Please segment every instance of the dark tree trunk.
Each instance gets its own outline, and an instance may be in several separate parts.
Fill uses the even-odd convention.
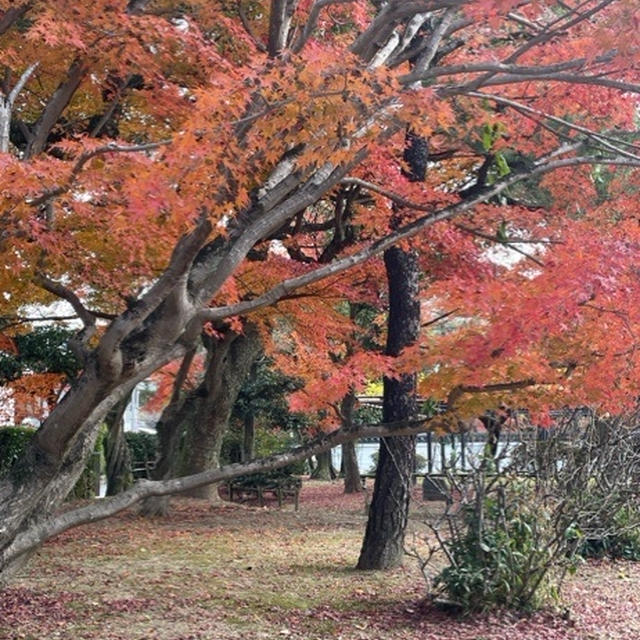
[[[358,563],[358,569],[384,569],[397,566],[401,563],[404,551],[404,538],[408,515],[412,476],[415,460],[415,437],[404,437],[382,438],[376,476],[365,536]],[[420,313],[418,290],[418,257],[412,252],[406,252],[398,248],[393,248],[384,253],[389,287],[389,309],[387,353],[396,357],[406,346],[414,343],[418,336]],[[409,419],[416,414],[415,388],[416,384],[416,375],[404,375],[397,379],[384,378],[383,419],[385,423]]]
[[[188,425],[183,448],[182,474],[193,474],[219,467],[222,440],[240,390],[255,360],[261,352],[261,345],[258,333],[254,326],[247,325],[243,334],[228,333],[222,340],[216,341],[209,339],[207,346],[210,354],[203,382],[199,387],[196,410],[194,420]],[[186,495],[193,497],[211,500],[217,500],[217,486],[209,485],[193,490]]]
[[[322,480],[333,480],[338,476],[332,465],[331,451],[326,451],[316,455],[316,459],[317,463],[311,474],[311,479]]]
[[[361,569],[387,569],[401,564],[404,552],[404,540],[408,516],[413,472],[415,465],[415,436],[383,438],[380,445],[379,460],[365,536],[357,567]],[[403,250],[399,247],[393,247],[383,253],[388,285],[389,305],[386,353],[395,358],[407,347],[417,343],[420,326],[419,264],[416,252]],[[385,378],[383,382],[383,421],[387,423],[411,419],[416,413],[416,374]],[[426,174],[428,147],[425,139],[408,131],[404,159],[409,168],[408,179],[415,182],[425,180]],[[398,223],[402,220],[399,213],[394,222]]]
[[[130,452],[124,436],[124,414],[131,398],[131,393],[112,408],[105,420],[108,430],[105,441],[104,452],[105,450],[106,474],[107,482],[106,495],[111,496],[121,492],[132,486],[133,481]]]
[[[251,413],[247,413],[244,418],[243,425],[243,432],[242,461],[245,462],[253,459],[255,455],[255,416]]]

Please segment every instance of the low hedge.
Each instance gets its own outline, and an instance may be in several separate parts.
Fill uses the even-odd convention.
[[[125,441],[130,451],[132,463],[154,462],[156,460],[158,445],[158,438],[155,433],[137,432],[125,432]]]

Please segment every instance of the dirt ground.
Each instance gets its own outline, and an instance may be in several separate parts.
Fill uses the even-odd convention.
[[[198,501],[175,498],[170,518],[147,520],[130,511],[110,520],[72,530],[47,543],[32,560],[21,577],[0,595],[0,640],[229,640],[233,639],[352,640],[640,640],[640,566],[629,563],[589,563],[565,585],[563,606],[527,617],[504,614],[481,615],[459,620],[435,609],[426,597],[425,583],[415,560],[408,558],[403,568],[389,572],[358,572],[354,570],[365,525],[363,496],[343,496],[341,483],[304,482],[298,513],[289,505],[260,508],[246,505],[210,506]],[[417,499],[411,525],[418,541],[422,534],[419,522],[426,505]]]

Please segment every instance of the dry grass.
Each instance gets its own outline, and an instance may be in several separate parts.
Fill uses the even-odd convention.
[[[339,483],[305,483],[299,513],[287,505],[284,509],[237,506],[209,507],[196,501],[176,500],[170,518],[146,521],[132,513],[69,532],[48,543],[31,562],[23,576],[0,597],[0,639],[133,640],[323,639],[490,640],[612,639],[640,640],[640,567],[629,564],[591,564],[566,587],[568,614],[546,612],[525,619],[507,615],[455,620],[433,609],[425,599],[425,583],[410,558],[404,568],[390,572],[354,572],[365,522],[362,496],[344,496]],[[415,512],[414,526],[421,515]]]

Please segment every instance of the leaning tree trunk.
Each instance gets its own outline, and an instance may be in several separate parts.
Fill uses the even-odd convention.
[[[183,474],[193,474],[219,467],[222,440],[227,428],[233,407],[243,384],[261,350],[261,342],[256,327],[247,325],[243,334],[228,333],[220,342],[209,338],[207,346],[210,352],[207,368],[204,378],[198,392],[199,397],[193,422],[188,426],[183,447],[182,470]],[[185,494],[191,497],[213,500],[217,500],[217,485],[208,485],[193,490]]]
[[[108,430],[105,440],[104,448],[105,454],[107,487],[106,488],[106,495],[111,496],[121,492],[132,486],[133,482],[131,455],[125,439],[124,430],[124,414],[131,398],[131,392],[117,404],[107,415],[105,420]]]

